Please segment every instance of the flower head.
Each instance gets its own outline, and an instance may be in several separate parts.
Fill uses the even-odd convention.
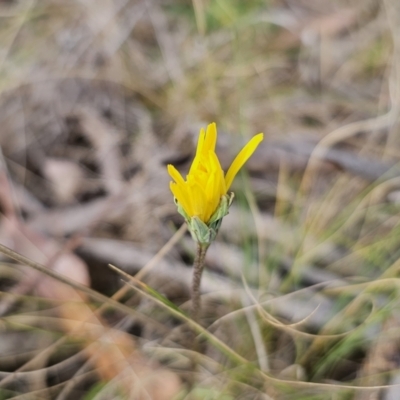
[[[263,133],[256,134],[244,147],[235,158],[225,176],[215,151],[217,136],[216,123],[208,124],[207,130],[201,129],[197,146],[196,154],[185,181],[181,175],[174,166],[168,164],[168,172],[174,181],[169,184],[178,207],[178,211],[183,215],[195,240],[201,243],[210,243],[215,237],[223,217],[228,213],[228,209],[233,199],[233,193],[227,193],[237,173],[253,153],[263,138]]]

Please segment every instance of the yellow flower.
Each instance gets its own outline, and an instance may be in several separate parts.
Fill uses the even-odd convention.
[[[263,139],[263,133],[256,134],[244,147],[236,157],[225,175],[215,151],[217,136],[216,124],[212,123],[208,125],[207,130],[201,129],[197,146],[196,154],[188,174],[185,181],[175,167],[168,165],[168,171],[174,182],[170,182],[170,188],[175,198],[179,208],[183,209],[183,214],[190,226],[190,220],[195,217],[207,225],[222,218],[226,213],[232,199],[227,193],[235,177],[238,172],[256,149],[259,144]],[[218,210],[222,203],[222,200],[227,198],[227,202],[224,203],[226,207],[220,215],[216,216]]]

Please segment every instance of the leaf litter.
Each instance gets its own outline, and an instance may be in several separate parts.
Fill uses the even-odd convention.
[[[69,4],[51,0],[44,2],[0,1],[0,118],[1,172],[0,177],[1,243],[73,281],[78,282],[121,301],[147,319],[128,314],[110,304],[97,305],[85,293],[27,266],[2,260],[0,311],[2,322],[0,357],[1,386],[6,398],[29,395],[33,398],[89,398],[90,391],[98,391],[94,398],[171,399],[185,397],[191,389],[194,398],[230,398],[325,399],[335,392],[339,398],[361,399],[379,391],[384,399],[396,398],[398,345],[392,334],[399,328],[396,309],[398,159],[400,144],[397,137],[398,9],[394,0],[359,2],[294,1],[204,2],[123,0],[80,1]],[[185,237],[160,257],[158,252],[182,224],[170,197],[165,166],[170,162],[186,173],[199,128],[214,120],[221,126],[218,153],[224,168],[252,132],[264,131],[266,139],[247,166],[247,173],[232,186],[239,201],[224,221],[216,247],[210,249],[202,288],[204,306],[203,324],[213,336],[268,375],[262,378],[247,365],[234,366],[209,337],[202,342],[199,371],[190,371],[190,350],[185,348],[185,325],[143,294],[124,285],[119,276],[106,267],[110,262],[133,276],[145,270],[139,277],[158,297],[187,311],[193,250]],[[389,279],[394,285],[373,285],[381,279]],[[367,388],[394,384],[389,388]]]

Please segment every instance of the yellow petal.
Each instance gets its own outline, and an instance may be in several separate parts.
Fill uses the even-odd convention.
[[[194,174],[196,170],[203,168],[204,169],[205,164],[201,165],[204,160],[202,160],[203,157],[207,157],[210,150],[215,152],[215,149],[217,137],[216,123],[212,123],[207,126],[207,130],[201,129],[199,136],[196,152],[196,154],[189,171],[189,175]]]
[[[225,189],[225,185],[224,174],[218,159],[214,151],[209,151],[207,163],[209,167],[209,170],[207,174],[206,194],[207,198],[207,207],[205,215],[205,221],[208,222],[212,215],[216,210],[220,202],[222,195],[226,193]]]
[[[199,154],[200,155],[196,155],[192,163],[189,171],[188,176],[192,175],[196,173],[195,171],[199,168],[200,160],[201,155]]]
[[[221,184],[220,186],[221,178],[223,179],[224,178],[219,175],[221,174],[215,173],[215,177],[213,191],[212,199],[210,200],[210,204],[208,218],[209,220],[216,210],[220,202],[221,198]]]
[[[263,139],[263,133],[259,133],[252,138],[244,147],[239,153],[234,160],[231,165],[226,175],[225,180],[226,186],[226,190],[228,190],[232,183],[235,177],[238,172],[249,158],[254,152],[260,143]]]
[[[205,139],[206,134],[203,128],[200,131],[198,142],[196,150],[196,155],[198,155],[202,153],[202,151]]]
[[[185,182],[178,170],[173,166],[169,164],[167,167],[169,175],[173,178],[176,183],[180,185],[184,185],[185,183]]]
[[[190,216],[196,216],[204,222],[206,222],[205,219],[205,215],[207,206],[207,202],[205,194],[203,188],[197,184],[194,184],[191,188],[190,195],[193,208],[193,214]]]
[[[174,182],[170,182],[170,188],[174,196],[185,211],[189,216],[193,216],[193,211],[189,195],[188,194],[184,187],[179,186],[175,183]]]
[[[200,159],[199,158],[201,155],[203,150],[206,134],[204,129],[202,128],[199,135],[196,151],[196,154],[192,163],[188,174],[190,175],[194,173],[194,172],[199,166]]]
[[[204,144],[202,151],[203,155],[207,155],[210,150],[214,152],[215,152],[215,148],[217,139],[217,135],[216,124],[212,123],[207,126],[207,127]]]
[[[207,200],[207,206],[205,212],[205,222],[209,222],[208,221],[215,210],[216,206],[215,207],[216,179],[215,181],[216,176],[215,172],[212,172],[209,176],[206,186],[205,192]]]
[[[218,158],[216,154],[212,152],[209,153],[211,167],[212,169],[217,175],[219,179],[217,179],[219,195],[219,198],[227,192],[227,188],[225,184],[224,175],[223,171]]]

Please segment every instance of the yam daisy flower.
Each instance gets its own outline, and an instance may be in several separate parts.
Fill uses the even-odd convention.
[[[198,141],[196,154],[185,181],[174,166],[168,164],[168,172],[174,181],[169,184],[180,214],[185,218],[194,240],[203,245],[209,245],[215,238],[224,216],[228,214],[228,210],[234,197],[233,193],[228,194],[229,189],[238,172],[254,152],[263,138],[263,133],[256,134],[244,147],[235,158],[225,175],[215,151],[217,136],[216,123],[210,123],[206,130],[201,129]]]

